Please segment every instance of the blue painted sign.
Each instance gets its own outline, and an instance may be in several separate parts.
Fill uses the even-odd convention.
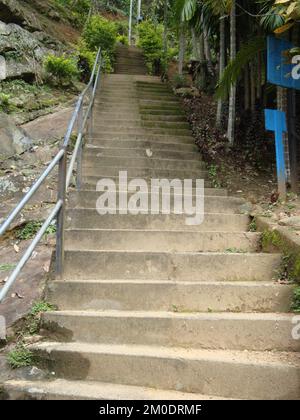
[[[283,39],[276,38],[273,36],[269,36],[267,41],[268,45],[268,49],[267,72],[268,81],[273,84],[283,87],[287,88],[291,88],[300,90],[300,77],[297,78],[297,75],[300,74],[298,61],[296,56],[293,60],[293,64],[287,55],[287,51],[288,51],[295,47],[292,43]]]
[[[285,195],[286,191],[286,180],[285,153],[283,137],[283,134],[287,132],[286,114],[281,111],[270,109],[265,109],[265,125],[267,130],[275,132],[276,156],[277,168],[277,172],[279,191],[280,194]]]

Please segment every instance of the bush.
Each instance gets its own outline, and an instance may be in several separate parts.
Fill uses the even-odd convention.
[[[81,77],[81,81],[86,82],[86,84],[89,80],[91,76],[91,72],[92,72],[96,57],[96,52],[94,51],[90,51],[83,40],[80,40],[78,47],[77,45],[78,63],[78,68],[80,72]]]
[[[117,42],[118,42],[124,45],[128,45],[128,37],[124,35],[118,35],[117,38]]]
[[[76,60],[73,58],[68,58],[64,55],[61,56],[49,55],[44,59],[44,67],[46,71],[54,80],[54,81],[60,85],[70,85],[76,77],[78,77],[79,73]]]
[[[103,51],[107,53],[111,56],[113,55],[117,38],[117,33],[115,24],[104,18],[97,15],[92,17],[86,25],[83,32],[83,38],[89,50],[93,51],[97,51],[101,47]]]
[[[190,84],[186,76],[185,75],[181,75],[177,73],[177,74],[174,75],[172,79],[172,83],[176,89],[185,87],[189,87],[190,85]]]
[[[150,73],[154,74],[158,74],[161,69],[161,65],[163,61],[163,25],[155,25],[149,21],[145,21],[140,24],[138,28],[139,36],[138,46],[143,50]]]
[[[10,95],[4,93],[0,93],[0,112],[2,111],[6,113],[8,113],[10,110]]]

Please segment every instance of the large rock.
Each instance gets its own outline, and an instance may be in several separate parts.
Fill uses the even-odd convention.
[[[24,129],[20,128],[16,126],[14,120],[6,114],[0,113],[0,159],[4,157],[8,157],[12,156],[16,154],[21,154],[27,150],[32,146],[33,142],[28,136]]]
[[[41,25],[36,15],[30,11],[27,5],[22,2],[15,0],[0,0],[0,20],[6,23],[15,23],[22,26],[27,28],[30,30],[42,30]]]
[[[16,24],[12,23],[8,24],[0,21],[0,55],[2,56],[0,64],[1,68],[0,74],[0,80],[19,77],[27,77],[34,76],[41,71],[41,64],[46,54],[52,53],[60,48],[60,44],[47,34],[37,31],[32,33]]]

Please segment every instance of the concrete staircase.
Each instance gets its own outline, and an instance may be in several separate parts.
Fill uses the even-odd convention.
[[[95,106],[94,135],[88,141],[84,152],[83,171],[83,190],[70,194],[67,215],[65,277],[49,284],[48,299],[58,306],[58,311],[45,314],[43,322],[49,333],[46,341],[32,347],[42,364],[55,374],[56,379],[49,382],[11,381],[5,385],[11,398],[78,399],[300,399],[300,375],[299,342],[292,339],[292,316],[289,312],[292,288],[273,282],[281,263],[281,255],[260,253],[260,234],[249,232],[249,217],[242,213],[243,200],[228,197],[226,190],[213,188],[176,97],[155,77],[146,76],[140,53],[132,47],[128,51],[123,47],[118,51],[117,74],[106,76]],[[120,170],[128,170],[129,177],[152,178],[206,178],[205,219],[201,226],[186,226],[184,215],[170,214],[110,215],[100,216],[94,208],[99,194],[95,190],[96,182],[103,177],[117,178]]]

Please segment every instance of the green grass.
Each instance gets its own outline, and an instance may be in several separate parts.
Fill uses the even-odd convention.
[[[41,228],[44,222],[42,221],[31,221],[27,223],[23,226],[24,227],[19,228],[16,233],[16,238],[20,240],[26,240],[33,239]],[[56,224],[51,224],[46,231],[45,235],[55,234],[56,230]]]
[[[4,272],[13,270],[16,266],[16,264],[0,264],[0,272]]]
[[[29,366],[32,366],[33,364],[34,359],[33,354],[30,350],[24,347],[24,345],[18,344],[17,344],[15,348],[11,351],[8,353],[7,358],[8,363],[12,369],[16,369]]]
[[[299,286],[295,288],[294,293],[293,300],[291,308],[292,311],[296,313],[300,313],[300,286]]]

